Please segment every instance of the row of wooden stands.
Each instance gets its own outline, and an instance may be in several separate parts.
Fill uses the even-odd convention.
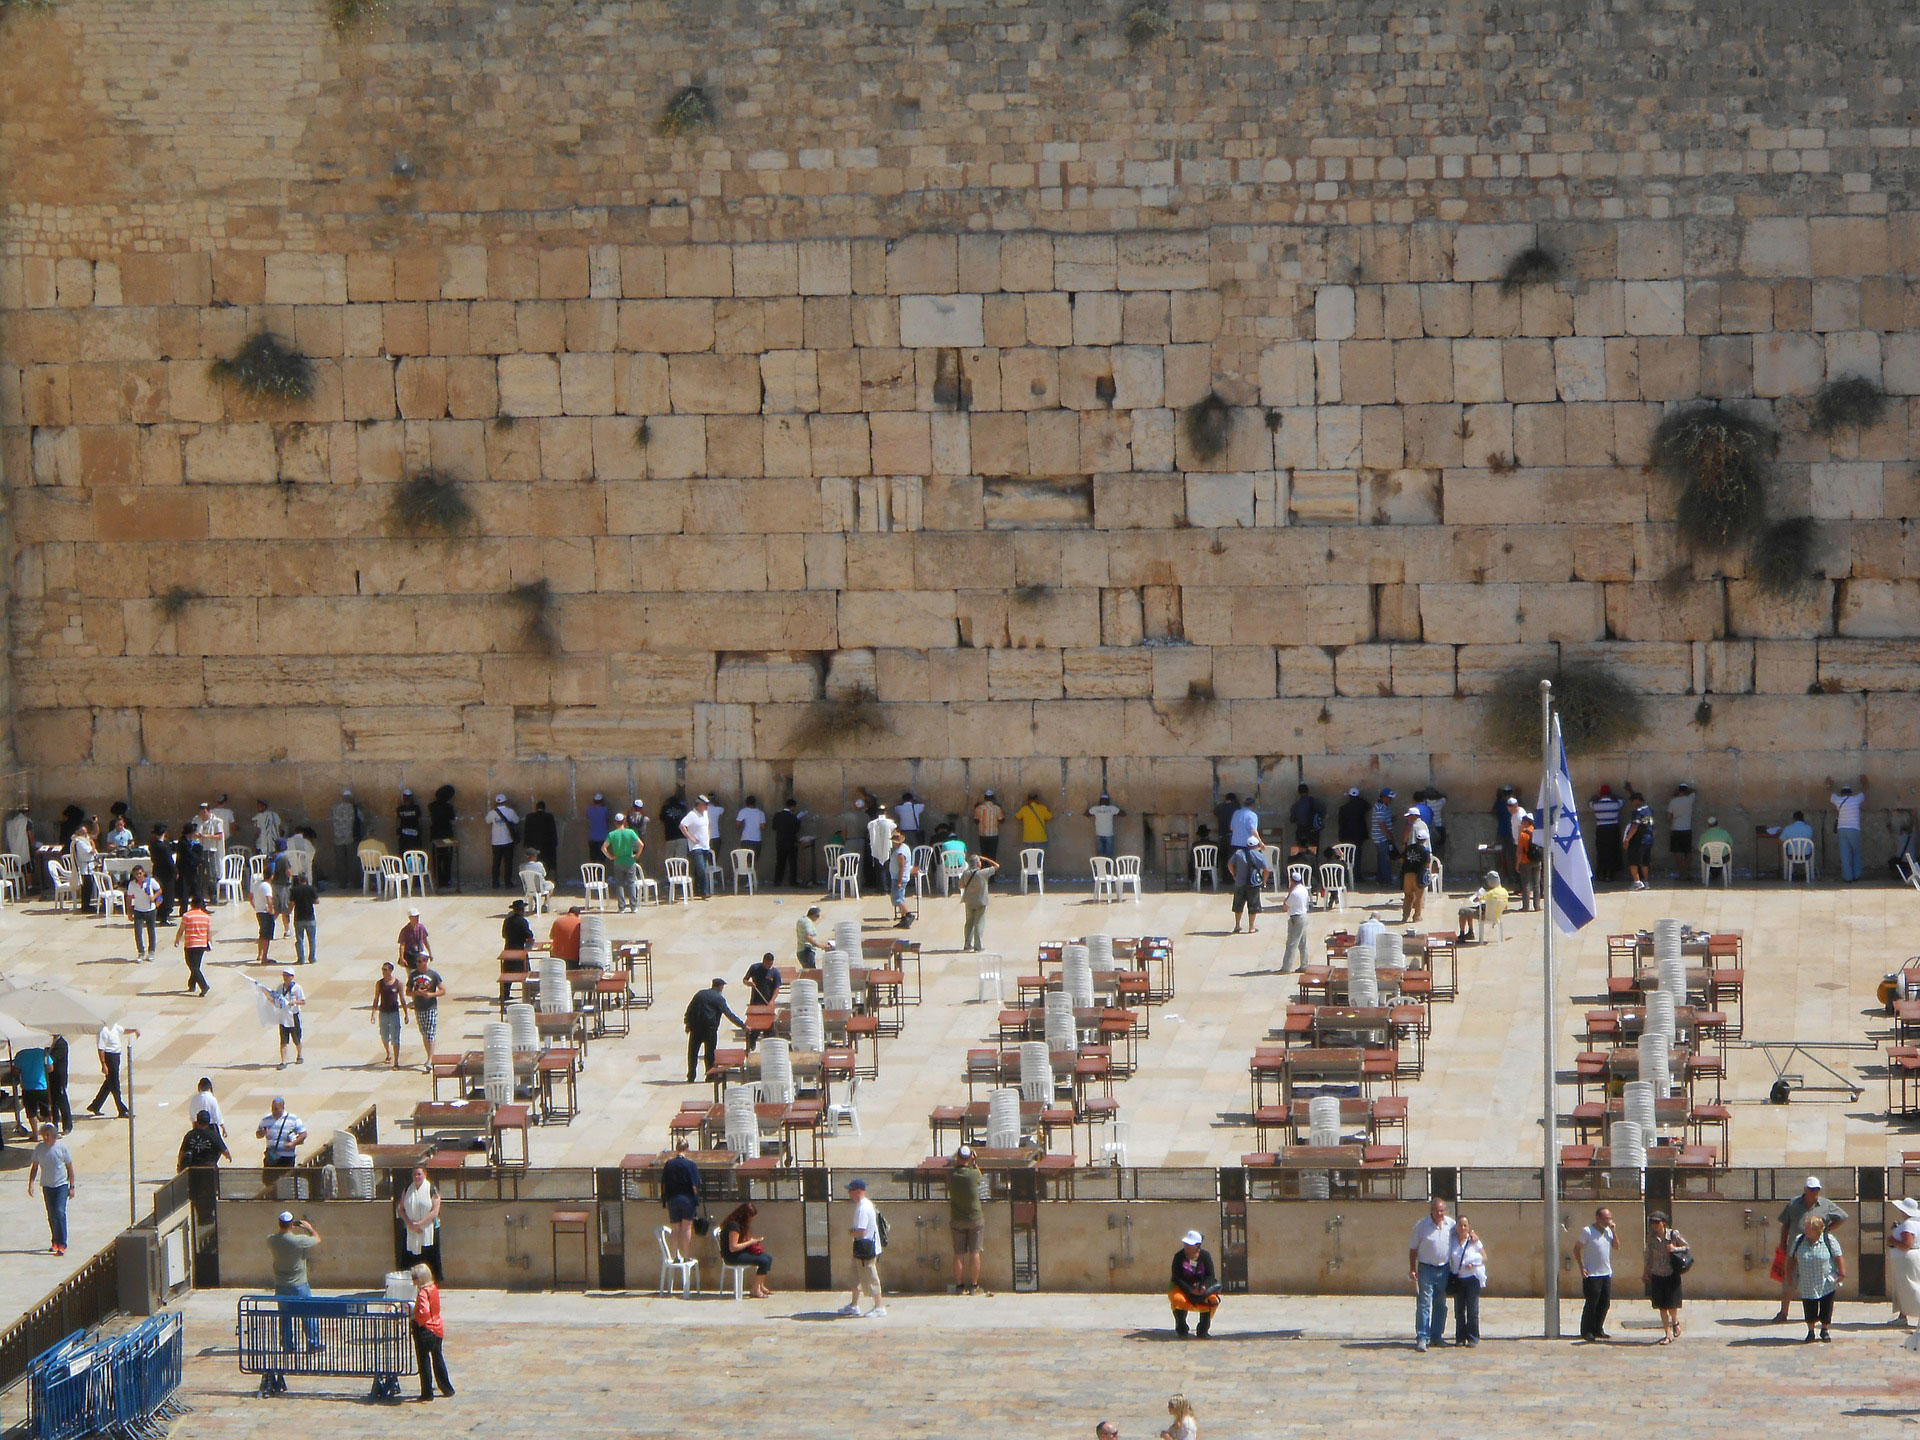
[[[588,1038],[629,1035],[631,1028],[629,1006],[635,1002],[631,971],[593,967],[570,967],[567,972],[573,999],[573,1014],[581,1020],[583,1032]],[[498,979],[498,1007],[503,1020],[509,1005],[517,1001],[536,1004],[540,980],[537,954],[530,958],[526,952],[504,952]],[[542,1013],[541,1020],[551,1018]]]
[[[1681,954],[1690,962],[1687,969],[1687,1004],[1700,1011],[1721,1014],[1719,1032],[1722,1037],[1738,1038],[1743,1032],[1744,970],[1744,938],[1740,932],[1685,934]],[[1651,931],[1607,936],[1608,977],[1607,996],[1610,1007],[1631,1008],[1643,1005],[1646,994],[1660,987]]]
[[[1136,937],[1115,936],[1112,940],[1115,969],[1093,972],[1096,999],[1104,994],[1112,1006],[1140,1008],[1162,1005],[1173,999],[1176,993],[1174,949],[1170,939],[1156,936]],[[1020,1006],[1044,1002],[1045,993],[1062,985],[1061,967],[1066,945],[1083,941],[1047,940],[1037,947],[1038,970],[1016,978],[1017,996]]]
[[[530,1164],[530,1133],[534,1118],[532,1105],[500,1105],[482,1098],[420,1101],[404,1122],[415,1133],[416,1150],[426,1147],[426,1158],[413,1161],[434,1172],[459,1171],[478,1161],[482,1165],[524,1169]],[[386,1153],[391,1147],[362,1147],[362,1154],[374,1154],[376,1166],[386,1167],[395,1157]],[[508,1140],[518,1142],[510,1150]]]
[[[1906,961],[1902,968],[1882,985],[1880,994],[1894,1021],[1894,1029],[1889,1039],[1885,1068],[1888,1086],[1888,1110],[1890,1118],[1908,1118],[1920,1114],[1920,955]]]
[[[537,1052],[514,1052],[515,1093],[526,1092],[538,1123],[568,1123],[579,1114],[578,1089],[579,1057],[582,1052],[570,1046],[550,1046]],[[485,1060],[483,1051],[469,1051],[456,1054],[436,1054],[432,1060],[431,1075],[433,1101],[440,1102],[442,1085],[450,1085],[456,1097],[465,1100],[484,1080]]]

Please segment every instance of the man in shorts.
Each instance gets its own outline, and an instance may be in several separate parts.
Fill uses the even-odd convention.
[[[258,931],[255,964],[264,965],[269,963],[269,946],[276,933],[277,918],[272,884],[264,872],[255,877],[250,888],[250,901],[256,917]]]
[[[279,1069],[286,1069],[288,1045],[292,1045],[296,1064],[304,1064],[301,1013],[307,998],[291,969],[282,969],[282,984],[271,993],[278,1016],[280,1050]]]
[[[1632,890],[1647,890],[1650,886],[1650,870],[1654,841],[1654,815],[1651,807],[1639,791],[1631,791],[1628,802],[1630,819],[1623,837],[1629,876]]]
[[[676,1142],[675,1153],[662,1168],[661,1191],[671,1233],[671,1243],[676,1255],[683,1258],[690,1255],[694,1220],[699,1210],[702,1197],[700,1173],[697,1166],[688,1154],[689,1143],[683,1138]]]
[[[963,1144],[957,1150],[947,1177],[950,1231],[953,1245],[953,1281],[955,1294],[977,1294],[980,1290],[980,1277],[983,1249],[984,1211],[982,1196],[982,1173],[974,1162],[971,1147]],[[970,1279],[965,1273],[970,1264]]]

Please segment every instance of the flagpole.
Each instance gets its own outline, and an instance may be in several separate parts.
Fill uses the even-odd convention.
[[[1542,824],[1550,824],[1542,848],[1540,890],[1543,925],[1543,1153],[1542,1182],[1544,1294],[1544,1335],[1551,1340],[1560,1336],[1558,1164],[1555,1045],[1555,964],[1551,890],[1554,847],[1551,838],[1559,828],[1546,815],[1536,816],[1536,834]],[[1540,682],[1542,725],[1542,795],[1559,800],[1553,769],[1551,710],[1552,681],[1544,679]]]

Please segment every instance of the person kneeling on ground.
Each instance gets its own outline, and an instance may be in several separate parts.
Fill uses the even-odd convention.
[[[751,1234],[751,1221],[758,1214],[757,1206],[749,1202],[736,1207],[723,1221],[719,1231],[719,1241],[722,1258],[725,1264],[753,1267],[751,1298],[769,1298],[773,1293],[765,1281],[773,1265],[773,1258],[765,1252],[764,1239]]]
[[[1220,1304],[1220,1290],[1212,1257],[1202,1246],[1202,1236],[1198,1230],[1191,1230],[1182,1237],[1181,1247],[1172,1259],[1169,1294],[1176,1336],[1183,1339],[1189,1336],[1187,1315],[1191,1313],[1199,1315],[1196,1332],[1200,1338],[1208,1338],[1211,1321]]]
[[[1498,923],[1510,903],[1510,894],[1505,888],[1497,871],[1488,871],[1483,884],[1458,911],[1458,927],[1457,940],[1461,942],[1484,941],[1486,930]],[[1479,922],[1480,930],[1476,933],[1475,922]]]

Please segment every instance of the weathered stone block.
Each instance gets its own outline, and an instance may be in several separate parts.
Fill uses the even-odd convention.
[[[899,302],[899,344],[908,347],[977,347],[985,344],[983,302],[981,295],[903,295]]]

